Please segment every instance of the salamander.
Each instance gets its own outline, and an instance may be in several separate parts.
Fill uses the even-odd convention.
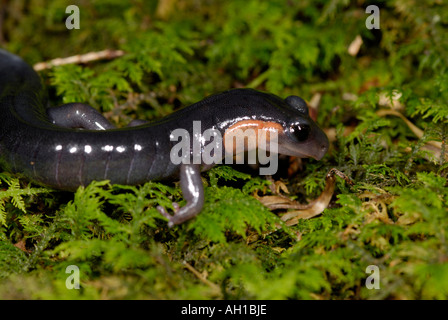
[[[137,185],[152,180],[179,179],[182,193],[187,205],[180,207],[173,203],[174,213],[170,215],[163,207],[158,207],[159,212],[167,218],[170,226],[189,220],[201,211],[204,201],[204,192],[201,177],[201,171],[209,169],[212,165],[202,163],[172,163],[170,153],[176,142],[171,140],[171,132],[180,128],[193,135],[193,123],[200,120],[202,129],[213,128],[223,136],[238,129],[278,130],[278,154],[321,160],[327,150],[329,143],[326,135],[310,117],[306,102],[298,96],[290,96],[284,99],[272,94],[247,88],[232,89],[209,96],[198,102],[183,108],[159,120],[148,122],[138,121],[125,128],[116,128],[94,108],[86,104],[74,103],[51,107],[40,78],[33,68],[16,55],[0,49],[0,112],[2,116],[0,131],[0,165],[4,170],[21,174],[31,181],[51,188],[72,191],[93,181],[108,180],[113,184]],[[198,149],[190,148],[190,156],[194,156],[193,152],[203,152],[205,143]]]

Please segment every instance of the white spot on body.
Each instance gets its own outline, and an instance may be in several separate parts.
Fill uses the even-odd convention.
[[[120,153],[124,152],[125,150],[126,152],[126,148],[123,146],[118,146],[117,148],[116,146],[116,151]]]
[[[100,148],[103,149],[101,150],[108,152],[113,151],[114,147],[110,145],[106,145]]]

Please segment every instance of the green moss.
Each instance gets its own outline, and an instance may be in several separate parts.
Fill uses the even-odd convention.
[[[286,171],[274,177],[287,185],[292,199],[313,199],[323,190],[325,174],[334,166],[354,180],[353,187],[338,179],[334,198],[322,215],[290,227],[284,227],[276,214],[262,205],[255,196],[272,195],[266,179],[225,166],[219,166],[203,174],[206,196],[203,212],[196,219],[170,229],[155,207],[161,205],[172,209],[172,201],[183,202],[179,185],[151,182],[135,187],[96,182],[71,194],[34,186],[24,179],[6,172],[0,173],[0,298],[79,299],[227,299],[448,299],[448,282],[446,233],[448,229],[446,135],[448,78],[447,5],[439,1],[377,1],[381,14],[380,30],[368,30],[365,26],[367,2],[331,1],[150,1],[97,1],[80,3],[81,30],[67,30],[64,25],[66,1],[31,0],[7,3],[0,37],[1,45],[32,63],[105,49],[122,49],[127,54],[117,59],[58,67],[40,73],[48,88],[52,104],[77,101],[89,103],[119,125],[125,125],[133,118],[159,118],[215,92],[233,87],[245,86],[270,91],[283,97],[294,94],[309,100],[321,94],[317,123],[333,137],[329,152],[322,161],[304,160],[302,169],[289,176]],[[418,138],[401,118],[391,116],[379,116],[376,111],[389,108],[392,104],[424,133]],[[80,269],[81,290],[68,290],[66,267],[76,265]],[[380,272],[380,290],[368,289],[366,267],[376,265]],[[364,41],[357,55],[348,55],[347,49],[358,34]],[[427,144],[432,141],[440,142],[439,147],[430,149]]]

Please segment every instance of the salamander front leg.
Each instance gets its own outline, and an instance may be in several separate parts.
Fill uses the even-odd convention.
[[[200,165],[190,164],[182,164],[180,168],[180,183],[183,196],[187,203],[186,205],[180,208],[177,204],[173,203],[175,213],[172,215],[168,214],[164,207],[158,206],[157,209],[161,214],[169,220],[168,225],[170,227],[184,222],[196,216],[202,209],[204,202],[204,191],[201,176]]]
[[[79,128],[91,130],[106,130],[115,128],[115,126],[108,121],[104,116],[95,109],[89,105],[81,103],[71,103],[47,109],[47,113],[54,124],[62,127],[73,128]]]
[[[92,130],[102,130],[113,129],[116,127],[111,123],[100,113],[95,109],[89,105],[81,103],[71,103],[47,109],[47,113],[53,124],[63,127],[72,128],[78,128]],[[136,127],[148,123],[148,121],[138,119],[131,121],[128,125],[128,127]]]

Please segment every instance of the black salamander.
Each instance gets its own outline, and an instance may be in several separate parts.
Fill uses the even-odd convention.
[[[310,157],[320,160],[328,149],[328,140],[325,134],[309,117],[307,105],[301,98],[294,96],[283,99],[271,94],[249,89],[235,89],[212,95],[194,104],[184,108],[160,120],[144,124],[138,121],[129,127],[117,129],[97,111],[87,104],[73,103],[55,107],[48,107],[48,101],[39,76],[30,66],[17,56],[0,49],[0,112],[2,116],[0,131],[0,164],[4,170],[22,174],[36,183],[57,189],[72,191],[93,181],[108,180],[112,183],[134,185],[152,180],[179,179],[186,205],[180,208],[174,203],[175,213],[171,216],[162,207],[157,208],[169,221],[170,226],[181,223],[193,217],[201,211],[204,201],[204,194],[200,173],[211,165],[185,163],[175,164],[170,160],[170,151],[175,143],[169,139],[172,131],[181,128],[193,135],[193,121],[200,121],[202,130],[216,128],[223,137],[236,129],[278,130],[278,153],[303,158]],[[190,151],[193,157],[193,147]]]

